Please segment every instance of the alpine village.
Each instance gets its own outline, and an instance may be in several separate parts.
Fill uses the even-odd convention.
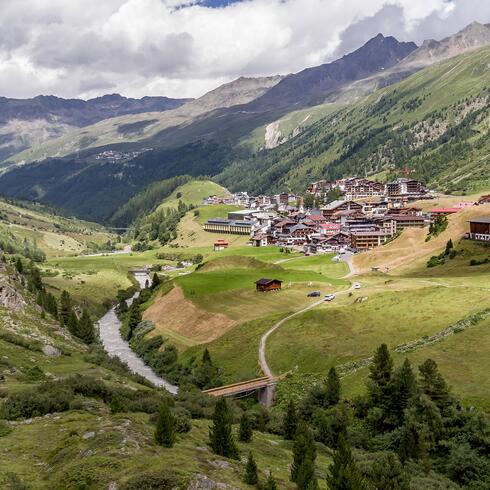
[[[152,44],[125,59],[116,53],[154,31],[156,25],[212,35],[214,15],[230,15],[237,21],[220,28],[244,30],[244,10],[278,17],[296,5],[294,22],[316,22],[307,8],[320,4],[323,20],[341,8],[322,0],[201,2],[161,1],[67,2],[44,28],[55,2],[28,2],[24,15],[29,42],[15,38],[5,9],[4,39],[23,48],[0,48],[0,89],[10,97],[0,97],[0,488],[7,490],[214,490],[426,490],[490,490],[490,23],[490,4],[484,1],[410,2],[359,2],[368,17],[343,29],[341,51],[326,50],[329,26],[322,27],[323,64],[308,62],[308,36],[290,49],[289,65],[280,57],[258,58],[246,68],[258,76],[242,76],[238,46],[229,45],[236,62],[226,65],[227,54],[211,68],[229,71],[210,91],[178,84],[183,68],[175,68],[173,85],[153,85],[147,55],[159,56],[159,78],[183,52],[181,34],[169,34],[170,48]],[[409,5],[445,4],[438,39],[422,40],[423,33],[367,36],[369,24],[392,9],[405,12]],[[114,85],[131,94],[148,89],[149,96],[134,98],[79,89],[77,98],[62,98],[61,85],[48,85],[53,70],[63,70],[66,85],[79,76],[78,55],[99,61],[83,69],[114,73]],[[456,25],[451,9],[471,11],[470,4],[488,21]],[[37,65],[42,35],[51,34],[48,69]],[[9,74],[16,59],[32,65],[28,83]],[[161,87],[182,88],[182,98],[157,97]],[[90,36],[81,24],[109,13]],[[271,32],[263,31],[249,48],[258,51],[263,36],[280,35],[271,20]],[[132,4],[127,24],[114,25]],[[290,75],[274,74],[299,63]],[[26,86],[35,93],[59,94],[27,97]],[[58,34],[76,24],[82,31]],[[355,2],[345,1],[345,15]]]

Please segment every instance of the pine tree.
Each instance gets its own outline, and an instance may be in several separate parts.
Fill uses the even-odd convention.
[[[72,310],[71,310],[68,317],[67,326],[68,329],[71,334],[77,336],[78,334],[78,327],[79,329],[78,319],[74,311]]]
[[[157,273],[155,272],[152,277],[151,289],[156,289],[161,283],[161,281]]]
[[[70,295],[66,290],[63,290],[60,296],[60,299],[58,313],[58,318],[61,326],[67,326],[70,313],[72,309],[72,303]]]
[[[277,484],[271,472],[269,472],[269,475],[264,485],[263,486],[263,490],[277,490]]]
[[[23,261],[19,258],[21,257],[17,257],[15,264],[16,269],[19,274],[22,274],[23,270],[24,270],[22,262]]]
[[[293,440],[295,436],[297,428],[298,422],[298,416],[294,402],[290,399],[283,421],[283,435],[286,440]]]
[[[453,244],[452,239],[449,239],[447,243],[446,244],[445,255],[449,255],[451,251],[453,248]]]
[[[351,450],[344,434],[339,435],[338,447],[333,456],[333,461],[329,468],[330,473],[327,477],[327,481],[329,490],[364,490],[368,488],[366,483],[359,472],[352,457]]]
[[[142,319],[139,302],[138,301],[134,301],[131,306],[129,310],[128,317],[128,330],[127,341],[131,340],[134,330],[141,321]]]
[[[212,362],[210,354],[207,348],[205,348],[203,352],[202,359],[202,364],[205,364],[212,365]]]
[[[341,387],[340,380],[336,371],[335,367],[331,367],[329,371],[326,383],[326,402],[327,406],[332,406],[337,404],[340,400],[340,395]]]
[[[240,419],[239,432],[239,441],[247,443],[251,441],[253,435],[253,431],[250,419],[246,413],[243,413]]]
[[[293,448],[293,462],[291,468],[291,481],[297,482],[300,469],[304,460],[309,459],[313,465],[316,458],[316,448],[312,433],[308,426],[304,423],[300,423],[297,428],[296,434],[294,439]]]
[[[368,389],[372,404],[376,406],[384,407],[386,405],[388,392],[388,388],[391,378],[393,366],[393,361],[389,352],[386,344],[381,344],[375,353],[372,365],[370,367],[370,375],[369,373],[370,382],[368,385]]]
[[[174,445],[175,439],[175,423],[173,415],[167,403],[162,403],[159,409],[157,424],[155,430],[154,438],[156,443],[162,446],[170,448]]]
[[[418,368],[421,376],[420,383],[422,391],[441,409],[447,406],[449,402],[449,389],[444,379],[438,369],[437,364],[433,359],[428,359]]]
[[[210,446],[215,454],[234,459],[238,459],[238,450],[236,446],[232,431],[232,416],[225,398],[219,398],[216,403],[213,418],[213,423],[209,431]]]
[[[406,358],[404,362],[399,368],[395,370],[389,385],[389,395],[390,399],[387,409],[387,418],[388,422],[395,427],[403,424],[404,414],[404,410],[408,407],[410,399],[414,396],[417,390],[417,382],[410,363]]]
[[[78,337],[84,342],[88,344],[93,343],[95,339],[95,335],[94,326],[86,310],[84,310],[78,323],[77,333],[77,337]]]
[[[296,483],[298,490],[314,490],[318,489],[318,484],[317,479],[315,473],[315,468],[313,460],[309,456],[302,461],[302,462],[299,468],[296,480]]]
[[[258,476],[257,465],[253,457],[252,452],[249,452],[245,472],[244,478],[244,482],[249,485],[257,485],[259,480],[258,481]]]

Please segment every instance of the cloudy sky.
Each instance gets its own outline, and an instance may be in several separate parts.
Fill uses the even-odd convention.
[[[490,23],[490,0],[0,0],[0,95],[20,98],[43,94],[87,98],[107,93],[117,92],[127,96],[164,95],[175,97],[196,97],[220,84],[242,76],[258,76],[289,73],[329,61],[358,47],[379,32],[419,43],[428,38],[438,39],[451,34],[473,21]]]

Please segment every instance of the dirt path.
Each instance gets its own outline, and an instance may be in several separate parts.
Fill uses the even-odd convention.
[[[270,378],[274,377],[270,367],[267,362],[266,355],[266,347],[267,341],[270,335],[278,329],[285,323],[292,318],[308,311],[324,303],[324,298],[315,302],[302,309],[295,312],[282,319],[276,323],[261,337],[259,347],[259,363],[264,375]],[[345,294],[353,290],[353,285],[349,288],[335,293],[337,296],[341,294]]]

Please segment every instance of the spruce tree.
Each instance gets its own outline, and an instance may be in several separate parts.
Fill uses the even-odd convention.
[[[243,413],[240,419],[239,432],[239,441],[247,443],[252,440],[253,432],[252,425],[249,416],[245,413]]]
[[[428,359],[419,367],[420,377],[420,385],[423,392],[441,409],[447,406],[449,402],[449,389],[444,379],[438,369],[437,364],[433,359]]]
[[[154,438],[156,443],[162,446],[170,448],[174,445],[175,439],[175,423],[173,415],[167,403],[162,403],[159,409],[157,424],[155,430]]]
[[[70,313],[72,309],[72,303],[70,295],[66,290],[63,290],[60,296],[59,306],[58,311],[58,318],[61,326],[67,326]]]
[[[22,259],[21,261],[20,257],[17,257],[15,264],[16,269],[19,274],[23,274],[22,273],[24,269],[23,268]]]
[[[339,436],[338,446],[333,456],[333,461],[329,468],[330,473],[327,477],[327,482],[329,490],[364,490],[368,488],[366,483],[359,472],[352,457],[351,450],[344,433]]]
[[[331,406],[336,405],[340,400],[340,395],[341,387],[340,380],[336,371],[335,367],[331,367],[329,371],[326,383],[326,405]]]
[[[295,436],[297,428],[298,422],[298,416],[294,402],[290,400],[285,413],[283,420],[283,435],[286,440],[293,440]]]
[[[151,289],[156,289],[161,283],[161,281],[157,273],[155,272],[152,277]]]
[[[393,361],[386,344],[381,344],[374,356],[373,362],[370,369],[368,389],[371,401],[374,406],[384,407],[386,405],[388,392],[388,388],[391,378],[393,366]]]
[[[140,309],[139,301],[134,301],[131,306],[129,310],[128,317],[128,328],[127,341],[131,340],[134,330],[138,324],[142,321],[142,317]]]
[[[258,477],[257,465],[253,457],[252,452],[249,452],[245,472],[244,478],[244,482],[249,485],[257,485],[259,480]]]
[[[387,421],[393,426],[398,426],[403,424],[404,414],[405,409],[408,407],[410,400],[415,394],[417,390],[417,382],[410,363],[408,359],[405,359],[404,363],[394,371],[392,378],[389,385],[389,403],[387,409]]]
[[[90,344],[95,341],[95,335],[94,326],[86,310],[84,310],[78,323],[77,333],[77,337],[79,337],[84,343]]]
[[[270,471],[267,479],[263,486],[263,490],[277,490],[277,484],[271,472]]]
[[[202,359],[202,364],[212,365],[212,362],[210,354],[207,348],[205,348],[203,352]]]
[[[291,468],[291,481],[297,482],[300,469],[304,461],[309,459],[313,465],[316,458],[316,447],[312,433],[308,426],[304,423],[300,423],[297,428],[296,434],[294,439],[293,448],[293,462]]]
[[[318,489],[318,484],[317,479],[315,473],[315,468],[314,461],[310,457],[306,457],[301,464],[299,468],[296,480],[296,483],[298,490],[314,490]]]
[[[74,311],[72,310],[71,310],[68,317],[67,326],[68,329],[71,334],[77,336],[78,334],[78,327],[79,329],[78,319]]]
[[[211,426],[209,432],[210,445],[214,453],[226,457],[233,459],[238,459],[238,450],[236,446],[232,431],[232,416],[225,398],[219,398],[216,403]]]

